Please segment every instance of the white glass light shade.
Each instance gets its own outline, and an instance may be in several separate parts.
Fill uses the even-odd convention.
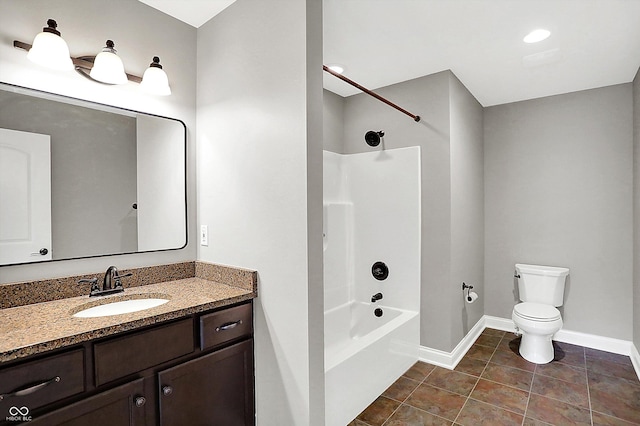
[[[144,72],[141,84],[141,89],[148,93],[157,95],[166,96],[172,94],[168,83],[168,78],[166,74],[162,69],[154,67],[150,67]]]
[[[50,32],[43,31],[34,38],[33,44],[26,57],[35,63],[52,69],[61,70],[69,70],[73,69],[73,65],[67,44],[60,36]]]
[[[113,42],[109,43],[109,40],[106,47],[96,56],[93,67],[90,72],[90,77],[98,81],[109,84],[125,84],[128,80],[125,72],[123,63],[113,48]]]
[[[163,96],[167,96],[171,94],[171,90],[168,82],[168,78],[162,67],[159,63],[159,58],[154,56],[153,61],[144,73],[141,84],[141,89],[148,93]]]

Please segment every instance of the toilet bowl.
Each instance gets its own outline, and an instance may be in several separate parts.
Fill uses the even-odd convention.
[[[561,329],[563,324],[560,312],[554,306],[538,303],[524,302],[516,305],[513,310],[512,318],[515,324],[516,328],[522,335],[519,350],[521,356],[528,361],[538,364],[544,364],[550,362],[554,359],[554,351],[552,341],[553,335]]]

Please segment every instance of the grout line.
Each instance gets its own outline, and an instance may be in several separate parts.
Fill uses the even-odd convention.
[[[521,388],[504,383],[489,379],[481,377],[479,377],[483,380],[503,386],[511,388],[511,389],[523,392],[530,392],[526,390]]]
[[[456,422],[460,415],[470,398],[468,397],[467,397],[463,405],[460,409],[458,413],[454,419],[452,424],[456,424]],[[475,389],[475,386],[474,387]]]
[[[531,394],[535,394],[535,395],[543,397],[547,399],[559,402],[576,408],[582,410],[589,410],[590,412],[590,408],[586,408],[566,401],[567,400],[562,400],[549,396],[531,392]]]
[[[575,404],[546,395],[535,393],[537,395],[551,400],[560,402],[576,408],[582,410],[587,409],[589,412],[591,425],[593,426],[593,417],[592,413],[590,396],[588,382],[588,376],[587,379],[587,392],[589,408],[585,408]],[[549,376],[543,374],[538,372],[538,364],[534,371],[534,375],[531,386],[530,391],[529,399],[527,403],[527,411],[531,395],[534,395],[532,390],[536,374],[545,377],[549,377],[556,380],[567,383],[572,383],[567,381],[553,377]],[[587,370],[585,367],[585,375],[587,374]],[[525,413],[526,416],[526,410]]]
[[[590,390],[589,385],[588,369],[586,367],[586,351],[583,347],[583,354],[585,358],[585,376],[587,384],[587,393],[589,409],[589,412],[591,424],[593,426],[593,412],[591,402]]]
[[[480,374],[477,378],[476,382],[471,390],[467,396],[463,405],[458,413],[454,419],[453,423],[454,425],[467,404],[480,379],[491,359],[497,350],[498,346],[502,341],[503,338],[504,340],[504,335],[498,343],[494,348],[493,352],[489,358],[486,362],[485,366]],[[474,343],[472,344],[475,344],[475,340]]]
[[[400,405],[386,418],[382,425],[383,426],[389,421],[389,420],[409,398],[424,382],[428,377],[432,374],[436,367],[434,365],[434,367],[418,384],[413,391],[412,390],[403,401],[399,401]],[[405,376],[401,376],[401,377],[405,377],[406,379],[418,382],[418,381]],[[392,398],[388,398],[397,401],[399,400],[397,400]],[[414,407],[410,405],[411,407],[416,408],[418,407]],[[420,362],[422,361],[417,361]]]
[[[515,411],[513,409],[502,407],[504,406],[499,406],[492,403],[470,397],[468,398],[479,403],[483,404],[500,409],[500,410],[509,412],[515,414],[519,416],[523,416],[523,422],[524,420],[524,413]]]
[[[514,368],[521,371],[532,373],[532,378],[527,397],[527,401],[523,415],[506,408],[482,401],[479,402],[519,415],[523,416],[522,425],[524,425],[527,415],[530,403],[534,382],[537,375],[542,376],[569,383],[573,382],[544,374],[539,371],[538,365],[536,365],[533,371],[524,370],[516,367],[494,363],[494,365],[505,368]],[[408,395],[403,401],[390,398],[395,401],[400,402],[399,406],[387,418],[382,425],[388,425],[389,420],[399,409],[403,405],[408,405],[413,408],[445,420],[448,422],[451,421],[438,415],[406,403],[406,402],[415,392],[421,385],[426,384],[435,388],[463,396],[455,392],[426,383],[427,380],[433,373],[438,366],[433,366],[434,368],[421,380],[415,380],[408,377],[404,378],[419,383]],[[512,337],[506,332],[502,337],[500,342],[494,347],[491,355],[488,360],[477,359],[486,363],[470,392],[467,396],[460,410],[453,421],[455,423],[470,400],[478,401],[470,396],[472,395],[489,364],[498,351],[498,347],[506,339]],[[586,365],[586,349],[582,346],[582,352],[585,362],[584,367],[565,363],[558,361],[563,367],[567,367],[575,370],[579,369],[583,370],[586,377],[588,403],[588,407],[590,418],[590,424],[593,426],[593,413],[589,385],[589,370]],[[579,409],[587,409],[549,396],[541,395],[542,397],[573,406]],[[514,389],[527,392],[524,389],[484,378],[482,379]],[[475,377],[475,375],[460,371],[456,371],[469,376]],[[611,377],[619,378],[616,375]],[[549,423],[541,422],[545,424]]]
[[[532,393],[533,384],[535,379],[535,372],[537,369],[537,365],[536,365],[532,374],[532,378],[528,394],[527,401],[525,408],[525,412],[524,412],[522,425],[524,425],[524,423],[527,417],[527,414],[531,397]]]

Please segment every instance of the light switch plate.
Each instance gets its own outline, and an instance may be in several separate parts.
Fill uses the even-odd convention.
[[[203,246],[208,246],[208,226],[206,225],[201,225],[200,236],[200,244]]]

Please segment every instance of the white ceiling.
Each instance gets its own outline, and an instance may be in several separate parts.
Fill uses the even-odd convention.
[[[449,69],[455,74],[484,106],[488,106],[632,81],[640,65],[640,0],[324,0],[324,64],[338,63],[346,67],[344,75],[368,88],[373,89]],[[325,73],[324,87],[344,97],[359,92],[345,83]],[[536,44],[524,44],[521,39],[530,31],[541,26],[553,32],[548,39]],[[549,51],[548,57],[525,66],[522,57]]]
[[[227,7],[236,0],[139,0],[139,1],[178,19],[196,28],[198,28]]]
[[[392,84],[449,69],[457,76],[483,105],[487,106],[628,82],[632,80],[640,65],[640,0],[323,0],[324,18],[324,64],[338,63],[346,67],[344,75],[372,90]],[[235,0],[139,0],[197,28]],[[325,73],[324,87],[342,96],[354,95],[358,90]],[[521,39],[530,31],[541,26],[553,32],[548,39],[536,44],[524,44]]]

